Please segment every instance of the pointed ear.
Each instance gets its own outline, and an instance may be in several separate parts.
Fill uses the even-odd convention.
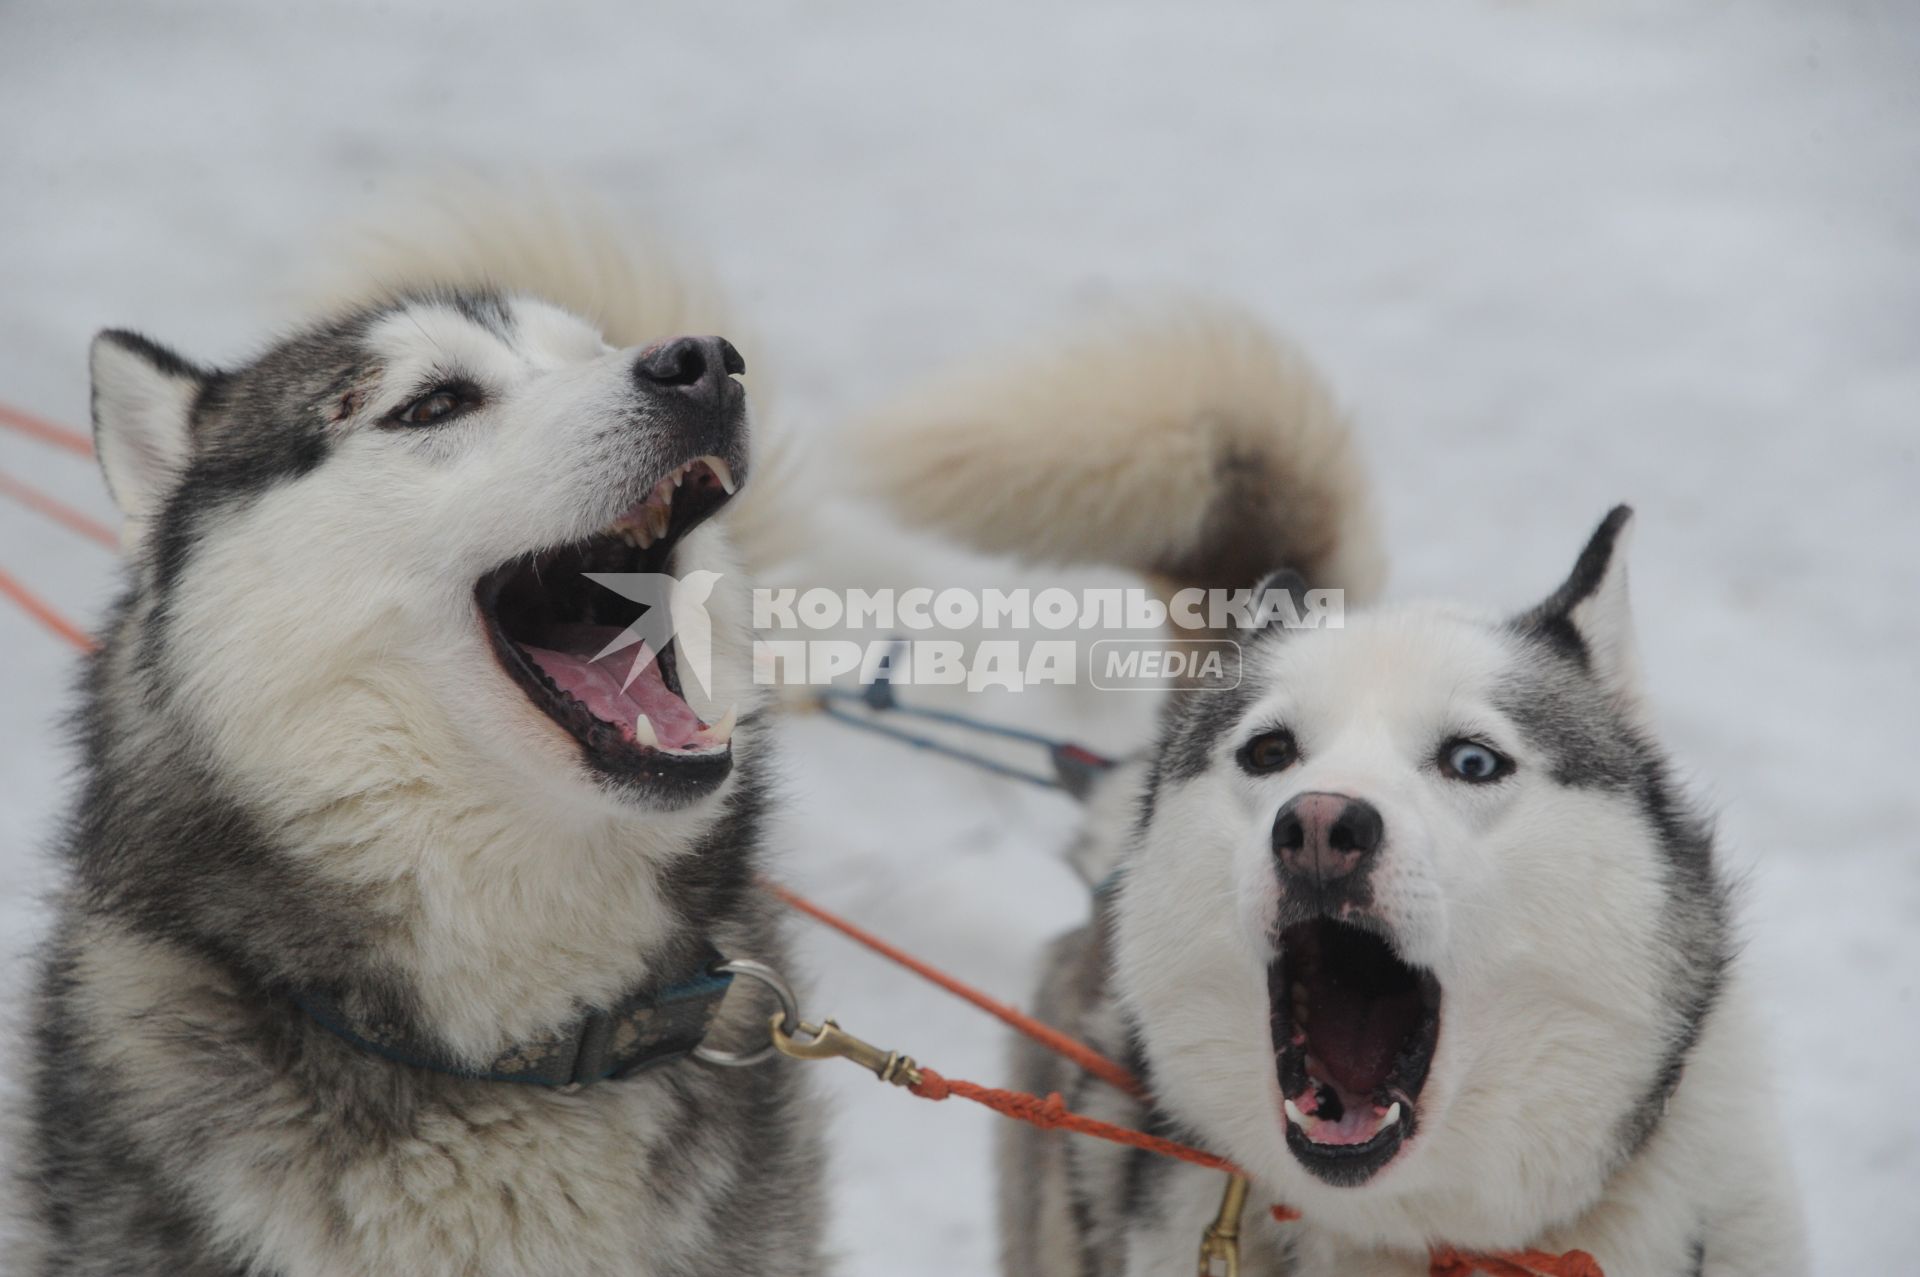
[[[1638,690],[1639,676],[1628,595],[1626,556],[1631,508],[1622,504],[1611,510],[1587,543],[1567,580],[1545,601],[1515,621],[1516,628],[1542,638],[1586,666],[1602,684],[1628,695]]]
[[[144,527],[184,472],[191,452],[191,419],[195,401],[211,375],[143,337],[126,331],[106,330],[95,336],[90,353],[95,450],[110,492],[126,520],[125,543],[131,547],[144,532]]]
[[[1304,614],[1307,604],[1308,583],[1300,573],[1292,569],[1278,569],[1267,574],[1254,588],[1253,595],[1257,628],[1262,630],[1281,623],[1291,624]]]

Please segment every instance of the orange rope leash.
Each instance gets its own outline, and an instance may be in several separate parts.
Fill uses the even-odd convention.
[[[0,471],[0,495],[42,515],[83,536],[111,549],[119,550],[119,538],[113,528],[74,507],[68,505]]]
[[[1234,1164],[1225,1159],[1173,1141],[1068,1111],[1061,1096],[1055,1092],[1043,1098],[1024,1092],[988,1087],[958,1079],[949,1079],[926,1066],[918,1066],[922,1080],[906,1089],[927,1100],[940,1101],[956,1095],[1045,1130],[1063,1129],[1152,1152],[1212,1170],[1243,1174]]]
[[[0,402],[0,424],[26,435],[84,457],[90,457],[94,454],[92,444],[88,436]]]
[[[762,878],[759,885],[790,907],[809,916],[985,1012],[1070,1061],[1101,1080],[1137,1098],[1146,1098],[1138,1078],[1123,1066],[1064,1033],[927,964],[868,931],[771,880]]]
[[[82,651],[91,651],[94,646],[93,640],[80,628],[5,571],[0,569],[0,594],[6,597],[49,630]]]
[[[1489,1254],[1476,1254],[1440,1249],[1431,1253],[1429,1277],[1468,1277],[1476,1272],[1495,1277],[1605,1277],[1602,1269],[1590,1254],[1578,1250],[1557,1254],[1530,1250]]]

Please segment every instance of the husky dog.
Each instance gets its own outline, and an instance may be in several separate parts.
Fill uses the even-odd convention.
[[[743,979],[727,998],[721,958],[782,964],[785,941],[753,883],[766,793],[765,712],[749,681],[747,590],[717,516],[749,473],[742,356],[708,328],[688,291],[585,221],[534,216],[454,221],[390,250],[362,295],[230,371],[205,369],[131,332],[103,332],[91,350],[96,451],[125,522],[125,589],[88,664],[79,727],[86,780],[63,847],[70,867],[38,989],[21,1178],[29,1237],[11,1272],[82,1274],[811,1274],[821,1270],[818,1141],[807,1098],[791,1069],[716,1067],[688,1055],[764,1048],[771,1001]],[[703,685],[680,641],[620,645],[644,608],[587,573],[698,577],[713,650]]]
[[[1429,604],[1350,611],[1344,627],[1242,632],[1242,680],[1232,690],[1173,690],[1153,748],[1107,773],[1073,858],[1097,892],[1094,921],[1051,947],[1037,1000],[1040,1016],[1134,1066],[1154,1097],[1143,1106],[1033,1046],[1016,1053],[1017,1084],[1083,1112],[1202,1144],[1249,1171],[1255,1200],[1297,1207],[1302,1221],[1280,1225],[1258,1204],[1247,1212],[1242,1271],[1309,1277],[1426,1273],[1429,1248],[1589,1250],[1613,1277],[1803,1273],[1798,1203],[1784,1163],[1751,991],[1736,960],[1728,896],[1707,821],[1683,794],[1657,742],[1636,667],[1626,598],[1625,507],[1608,514],[1559,589],[1517,616]],[[900,513],[981,547],[1054,563],[1119,562],[1167,586],[1251,586],[1267,569],[1297,568],[1311,584],[1370,594],[1381,574],[1366,486],[1346,424],[1323,385],[1297,356],[1231,314],[1132,325],[948,382],[876,420],[857,450]],[[1002,1148],[1001,1218],[1007,1274],[1160,1274],[1191,1270],[1199,1236],[1221,1206],[1220,1175],[1070,1136],[1015,1128]]]

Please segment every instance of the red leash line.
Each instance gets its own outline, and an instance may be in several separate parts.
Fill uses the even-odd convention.
[[[1096,1077],[1143,1101],[1148,1098],[1138,1079],[1123,1066],[1068,1035],[938,969],[778,883],[762,878],[759,885],[779,900],[984,1011]],[[1215,1170],[1245,1174],[1227,1160],[1193,1147],[1069,1111],[1058,1093],[1043,1097],[947,1077],[921,1065],[922,1082],[908,1088],[919,1097],[936,1101],[958,1096],[1044,1129],[1063,1129],[1142,1149]],[[1298,1217],[1291,1208],[1276,1205],[1273,1215],[1282,1221]]]
[[[1468,1277],[1475,1273],[1484,1273],[1492,1277],[1605,1277],[1600,1265],[1586,1252],[1577,1250],[1559,1254],[1529,1250],[1525,1251],[1476,1254],[1440,1249],[1431,1253],[1429,1277]]]
[[[913,1094],[936,1102],[957,1095],[1043,1129],[1063,1129],[1150,1151],[1206,1168],[1236,1174],[1245,1174],[1228,1160],[1177,1142],[1071,1112],[1057,1093],[1041,1098],[1027,1093],[983,1086],[959,1079],[949,1079],[926,1066],[918,1066],[922,1081],[909,1088]],[[1297,1218],[1297,1214],[1285,1207],[1275,1207],[1277,1218]]]
[[[108,525],[0,471],[0,494],[106,547],[119,550],[119,535]],[[0,593],[47,629],[84,653],[96,646],[88,633],[8,572],[0,568]],[[92,448],[81,435],[27,416],[0,403],[0,422],[90,456]]]
[[[0,495],[49,518],[65,527],[110,549],[119,550],[119,536],[112,527],[0,471]]]
[[[84,457],[93,457],[93,445],[88,436],[0,402],[0,424],[26,435]]]
[[[790,907],[807,915],[983,1011],[1081,1067],[1084,1071],[1137,1098],[1145,1098],[1139,1081],[1128,1069],[1066,1034],[945,973],[777,883],[762,878],[761,886]]]
[[[58,611],[2,569],[0,569],[0,594],[6,597],[49,630],[82,651],[91,651],[94,646],[93,640],[81,629],[68,620]]]

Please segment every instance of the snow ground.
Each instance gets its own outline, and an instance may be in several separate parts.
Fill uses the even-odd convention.
[[[1399,591],[1521,605],[1556,581],[1598,514],[1623,497],[1641,509],[1634,570],[1646,665],[1677,752],[1725,808],[1726,846],[1749,874],[1749,956],[1774,992],[1784,1109],[1804,1178],[1822,1272],[1890,1271],[1907,1255],[1920,1168],[1920,1119],[1901,1099],[1919,1053],[1920,904],[1916,553],[1920,545],[1920,11],[1899,2],[1391,3],[1337,6],[978,3],[931,8],[831,0],[749,6],[517,5],[128,5],[19,0],[0,11],[0,399],[70,422],[85,418],[85,340],[102,324],[135,325],[210,360],[239,356],[288,315],[282,290],[324,233],[407,181],[458,164],[516,180],[534,169],[642,210],[715,262],[762,337],[749,359],[778,367],[781,417],[817,431],[935,365],[1117,292],[1197,287],[1238,297],[1305,339],[1357,410],[1383,488]],[[1072,814],[1056,801],[811,721],[792,729],[785,872],[824,898],[1012,999],[1023,996],[1035,947],[1084,907],[1051,854]],[[837,1074],[838,1241],[851,1273],[980,1274],[991,1267],[987,1115],[915,1102]],[[72,658],[22,617],[0,610],[6,738],[0,749],[0,917],[10,951],[31,943],[44,842],[67,788],[56,730]],[[808,936],[823,1006],[961,1076],[994,1077],[1002,1045],[992,1027],[828,936]],[[108,556],[10,506],[0,506],[0,561],[75,613],[92,614],[109,589]],[[98,480],[77,460],[0,434],[0,467],[104,513]]]

